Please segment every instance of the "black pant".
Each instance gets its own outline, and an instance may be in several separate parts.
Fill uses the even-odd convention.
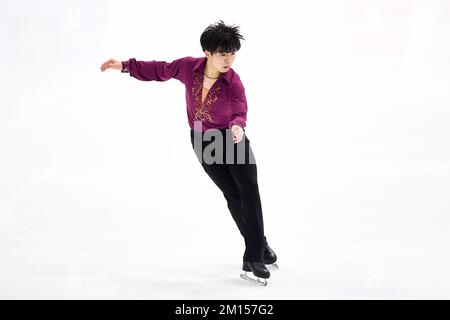
[[[250,143],[245,133],[241,141],[237,144],[233,143],[231,130],[226,128],[220,129],[207,130],[209,133],[194,132],[191,128],[191,143],[199,161],[205,171],[217,186],[223,193],[232,216],[239,229],[240,233],[244,237],[246,249],[244,254],[243,259],[247,261],[262,261],[264,249],[267,242],[264,233],[262,210],[260,197],[257,180],[257,169]],[[216,141],[215,137],[210,138],[213,131],[222,137],[223,144],[218,148],[206,147]],[[211,159],[206,157],[209,154],[216,158],[216,162],[212,163]]]

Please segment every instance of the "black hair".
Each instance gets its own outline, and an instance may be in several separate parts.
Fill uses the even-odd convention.
[[[215,24],[212,24],[207,27],[201,35],[200,39],[200,43],[203,51],[207,50],[212,54],[216,52],[224,53],[237,51],[241,48],[240,39],[245,40],[243,36],[239,34],[239,26],[228,26],[221,20]]]

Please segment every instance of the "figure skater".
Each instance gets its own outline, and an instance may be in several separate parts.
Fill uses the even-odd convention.
[[[171,61],[139,61],[134,58],[123,61],[111,59],[101,65],[102,72],[108,69],[118,70],[142,81],[165,81],[175,78],[186,86],[186,107],[192,146],[204,170],[222,192],[227,202],[228,208],[245,242],[245,249],[242,269],[246,272],[240,277],[266,286],[270,273],[266,265],[278,270],[276,253],[269,247],[264,231],[263,216],[257,178],[257,169],[250,141],[245,133],[247,109],[245,89],[237,73],[231,67],[241,46],[240,39],[245,39],[239,33],[239,27],[227,25],[221,20],[216,23],[208,26],[200,36],[200,43],[205,56],[199,58],[188,56]],[[256,278],[249,276],[250,271]]]

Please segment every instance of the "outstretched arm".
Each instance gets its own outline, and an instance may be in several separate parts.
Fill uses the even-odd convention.
[[[183,57],[170,62],[162,61],[137,61],[134,57],[128,60],[122,61],[111,59],[102,64],[101,69],[103,71],[109,68],[119,70],[123,73],[128,73],[135,78],[142,81],[165,81],[174,78],[184,83],[187,72],[187,63],[191,57]]]

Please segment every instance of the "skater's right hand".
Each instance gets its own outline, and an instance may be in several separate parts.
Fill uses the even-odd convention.
[[[110,68],[112,69],[121,71],[122,69],[122,65],[121,61],[120,61],[113,59],[109,59],[109,60],[103,63],[100,68],[102,72]]]

